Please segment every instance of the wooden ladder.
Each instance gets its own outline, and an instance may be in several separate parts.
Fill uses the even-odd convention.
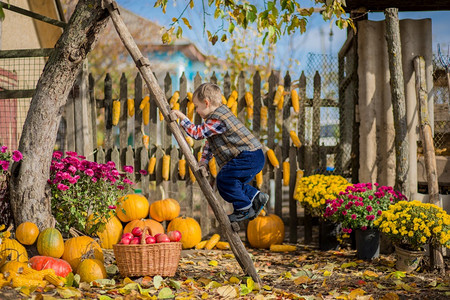
[[[177,117],[173,114],[163,92],[160,88],[150,66],[149,60],[143,56],[136,44],[128,29],[120,16],[117,3],[112,0],[105,0],[106,9],[108,10],[116,30],[124,45],[130,54],[149,89],[154,95],[158,107],[178,143],[189,165],[195,176],[200,187],[220,224],[221,229],[226,235],[228,241],[237,261],[246,275],[250,275],[254,281],[262,288],[262,282],[247,251],[246,250],[238,234],[240,227],[238,223],[230,222],[223,208],[219,203],[211,186],[207,178],[209,174],[204,167],[200,168],[177,122]]]

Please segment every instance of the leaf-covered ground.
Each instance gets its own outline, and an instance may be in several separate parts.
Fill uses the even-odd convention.
[[[298,244],[297,251],[289,253],[273,253],[266,250],[248,249],[263,280],[263,286],[259,288],[249,277],[245,277],[231,251],[215,250],[184,250],[176,275],[171,278],[153,277],[123,278],[117,272],[112,251],[106,252],[106,262],[110,280],[92,284],[81,283],[77,288],[56,288],[49,286],[44,290],[35,290],[23,287],[20,291],[8,287],[0,290],[0,299],[60,299],[64,298],[91,299],[222,299],[226,298],[253,299],[450,299],[450,279],[447,266],[445,275],[425,270],[426,260],[420,270],[407,274],[395,270],[395,255],[382,255],[374,261],[357,260],[355,251],[347,250],[323,252]]]

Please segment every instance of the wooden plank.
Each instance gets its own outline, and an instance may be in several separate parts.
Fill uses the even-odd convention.
[[[27,90],[4,90],[0,91],[0,99],[13,99],[26,98],[30,98],[34,95],[35,89],[29,89]]]
[[[149,90],[150,104],[150,117],[149,124],[145,126],[144,127],[144,132],[148,134],[150,138],[150,145],[154,145],[158,144],[157,138],[158,136],[158,124],[159,120],[158,107],[156,103],[156,96],[150,91]]]
[[[289,149],[290,174],[289,187],[289,243],[297,243],[298,236],[297,235],[297,228],[298,222],[297,209],[297,205],[298,201],[293,198],[295,191],[296,178],[297,166],[297,158],[296,160],[297,153],[297,149],[292,145]]]
[[[0,1],[1,5],[2,5],[3,9],[6,9],[35,19],[49,24],[63,28],[67,27],[67,23],[47,17],[37,13],[22,8],[17,6],[12,5],[9,1],[6,3],[2,1]],[[46,2],[39,4],[42,5]]]
[[[136,174],[139,174],[140,169],[141,170],[146,170],[144,169],[139,168],[137,169],[135,168],[134,151],[131,145],[128,145],[125,149],[125,156],[124,154],[125,159],[124,163],[128,166],[132,166],[134,170],[134,172],[128,175],[129,179],[133,182],[135,182]]]
[[[165,123],[161,122],[162,128],[163,128],[162,141],[162,147],[167,150],[171,147],[172,143],[172,136],[170,128],[168,123]],[[164,81],[164,85],[165,97],[166,103],[163,103],[169,107],[169,101],[173,94],[172,81],[172,80],[169,73],[167,71]]]
[[[284,91],[290,94],[284,96],[284,101],[282,111],[282,116],[283,120],[282,127],[282,159],[280,162],[280,164],[288,158],[289,156],[290,134],[289,135],[290,127],[290,123],[289,125],[291,106],[292,106],[291,101],[290,93],[291,87],[291,78],[288,71],[284,78]]]
[[[261,129],[260,122],[261,100],[261,78],[258,70],[256,72],[253,77],[253,92],[252,92],[254,104],[253,128],[253,133],[259,140],[261,137],[261,132],[260,134]]]
[[[49,57],[52,53],[54,50],[54,48],[43,48],[41,49],[25,49],[5,50],[1,50],[0,53],[0,59],[13,58],[19,58],[40,57]]]
[[[312,132],[312,169],[315,170],[319,167],[319,159],[320,133],[321,124],[320,111],[320,106],[321,84],[321,78],[317,70],[314,77],[313,108],[313,118],[312,123],[313,121]]]
[[[89,74],[89,95],[90,117],[90,124],[92,135],[92,149],[96,150],[97,146],[97,107],[96,103],[97,103],[95,96],[95,81],[92,75],[93,74]]]
[[[217,86],[218,81],[215,71],[213,71],[213,73],[210,79],[210,83],[216,84]]]
[[[436,165],[437,181],[439,186],[450,186],[450,157],[446,156],[435,156],[436,161]],[[422,155],[418,157],[417,171],[418,183],[421,184],[427,184],[428,181],[426,172],[425,159]]]
[[[186,114],[188,98],[187,97],[187,80],[184,72],[183,72],[180,78],[179,82],[180,90],[179,89],[180,97],[179,101],[180,105],[180,111]]]
[[[306,135],[306,112],[305,108],[306,90],[306,77],[303,70],[299,79],[299,113],[298,132],[298,136],[302,144],[305,145]],[[297,158],[300,169],[305,170],[305,148],[303,145],[299,150],[299,154]]]
[[[231,81],[230,76],[228,72],[226,72],[223,81],[224,79],[223,94],[227,100],[231,94]]]
[[[148,162],[148,149],[145,148],[143,144],[143,132],[144,130],[142,120],[142,111],[139,107],[143,98],[143,84],[141,75],[138,73],[135,78],[134,99],[134,134],[133,138],[135,154],[135,161],[134,165],[136,169],[143,170],[149,170],[146,164],[143,165],[143,159],[140,157],[143,152],[146,157]],[[136,174],[136,181],[139,182],[144,178],[140,174]],[[142,193],[145,195],[144,190],[141,188]],[[131,117],[127,113],[127,117]],[[148,185],[148,177],[147,179],[147,187]],[[143,148],[146,151],[142,151]]]
[[[65,106],[65,110],[66,132],[66,142],[67,146],[66,151],[75,151],[76,144],[75,139],[75,120],[74,113],[75,115],[74,106],[74,98],[73,93],[74,92],[70,91]]]
[[[245,81],[246,79],[243,71],[241,71],[238,77],[238,88],[237,92],[238,92],[237,106],[237,110],[238,114],[237,113],[238,118],[244,125],[246,124],[245,117],[245,94],[246,90],[245,85]]]
[[[96,162],[100,164],[104,164],[106,161],[105,156],[105,152],[102,147],[103,146],[99,146],[99,147],[96,153],[95,160]]]
[[[178,150],[176,147],[172,147],[172,148],[170,152],[171,161],[170,164],[170,179],[169,179],[171,183],[176,184],[178,180],[178,167],[179,155]],[[175,192],[177,190],[176,186],[175,188]]]
[[[139,162],[139,169],[143,169],[147,170],[148,168],[148,161],[149,163],[148,154],[148,150],[143,147],[140,147],[139,156],[138,154]],[[140,176],[141,191],[148,199],[149,197],[149,175]]]
[[[104,99],[105,129],[105,135],[104,144],[105,150],[107,157],[109,151],[113,146],[114,144],[112,126],[113,128],[112,121],[112,81],[111,77],[109,73],[107,73],[105,78],[104,87],[105,101]]]
[[[274,150],[275,154],[277,158],[280,163],[280,167],[279,168],[275,168],[274,172],[275,190],[275,214],[279,216],[282,220],[283,219],[282,208],[283,205],[282,192],[283,187],[282,182],[283,175],[282,174],[282,152],[281,148],[278,144]]]
[[[120,165],[120,153],[117,147],[115,146],[114,146],[111,152],[111,158],[110,160],[115,163],[117,169]]]
[[[124,73],[122,73],[120,81],[120,90],[119,97],[118,101],[120,101],[120,105],[121,109],[120,108],[119,123],[118,122],[119,130],[119,147],[121,155],[120,159],[121,163],[120,165],[122,168],[125,164],[128,141],[128,129],[127,114],[128,116],[127,110],[128,88],[127,79]]]

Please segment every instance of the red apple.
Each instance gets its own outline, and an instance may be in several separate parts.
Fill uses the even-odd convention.
[[[130,244],[140,244],[140,238],[139,237],[135,237],[131,240]]]
[[[123,237],[120,242],[120,244],[130,244],[131,240],[130,238],[124,237]]]
[[[155,239],[160,235],[162,234],[160,233],[158,233],[154,235]]]
[[[130,239],[130,241],[133,237],[134,239],[134,235],[130,232],[126,233],[125,232],[122,236],[122,240],[124,238]]]
[[[171,242],[178,242],[180,241],[182,236],[180,231],[176,230],[168,232],[167,236],[168,236]]]
[[[156,241],[157,243],[170,242],[170,240],[166,234],[160,234],[156,237]]]
[[[131,232],[135,237],[140,237],[142,235],[143,231],[140,227],[134,227]]]
[[[146,244],[152,244],[156,243],[156,241],[155,237],[154,237],[150,235],[146,238]]]

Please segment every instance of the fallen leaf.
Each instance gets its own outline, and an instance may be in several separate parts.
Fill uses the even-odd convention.
[[[233,284],[237,284],[241,282],[240,281],[237,277],[233,276],[231,278],[230,276],[229,282]]]
[[[398,300],[399,298],[397,294],[393,292],[389,292],[387,293],[383,296],[382,300]]]
[[[173,294],[171,289],[166,287],[164,288],[162,288],[160,292],[158,294],[158,299],[170,299],[176,297]]]
[[[323,276],[326,276],[327,277],[331,275],[331,272],[327,270],[325,270],[323,274]]]
[[[372,271],[368,270],[366,270],[365,272],[364,270],[363,276],[370,277],[376,277],[374,278],[378,277],[378,274]]]
[[[209,265],[212,266],[217,266],[218,264],[219,263],[215,260],[213,260],[209,262]]]
[[[122,283],[126,285],[126,284],[133,283],[135,282],[128,277],[125,277]]]
[[[160,287],[163,280],[164,279],[160,276],[158,275],[154,277],[153,280],[153,284],[156,289],[160,289],[158,288]]]
[[[363,296],[366,292],[363,290],[359,288],[357,289],[352,290],[348,296],[348,299],[351,300],[357,299],[358,296]]]
[[[310,282],[312,280],[309,277],[305,276],[301,276],[297,278],[294,281],[295,284],[298,285]]]
[[[79,290],[72,287],[63,288],[65,287],[61,288],[57,288],[56,290],[60,297],[65,298],[73,298],[77,297],[78,298],[82,297],[82,293]]]
[[[343,269],[351,267],[356,267],[357,265],[357,263],[355,262],[351,262],[347,263],[344,263],[341,265],[341,269]]]
[[[228,298],[236,298],[237,296],[237,292],[235,288],[229,285],[226,286],[218,287],[217,292],[221,297]]]

